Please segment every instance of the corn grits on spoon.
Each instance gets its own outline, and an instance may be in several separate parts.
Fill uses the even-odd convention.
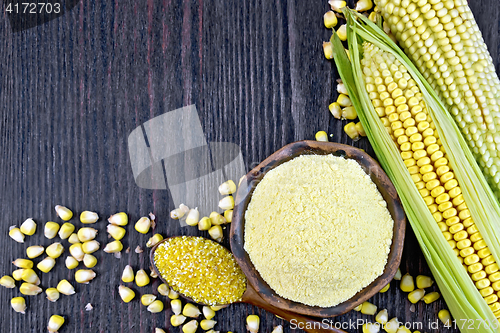
[[[257,306],[295,324],[306,331],[311,333],[322,332],[345,333],[345,331],[335,328],[330,325],[324,323],[317,319],[293,313],[273,306],[266,302],[252,286],[247,283],[245,278],[244,283],[246,284],[240,299],[236,301],[227,303],[228,304],[240,302],[247,303]],[[170,284],[161,273],[163,269],[159,269],[157,260],[160,261],[167,258],[162,254],[163,249],[162,245],[167,243],[175,245],[176,241],[179,244],[184,241],[198,241],[209,245],[215,248],[221,248],[229,253],[223,246],[210,240],[199,237],[192,237],[179,236],[167,238],[156,244],[152,249],[150,253],[150,258],[153,269],[161,280],[168,285]],[[180,293],[182,297],[190,302],[206,305],[201,302],[197,302],[187,295]],[[216,277],[220,278],[219,285],[223,285],[226,281],[220,274]],[[206,260],[212,260],[210,259],[208,255]],[[214,252],[204,252],[210,254]],[[212,281],[217,285],[217,281]],[[240,276],[244,277],[243,272]],[[217,304],[220,305],[227,305],[225,304]]]

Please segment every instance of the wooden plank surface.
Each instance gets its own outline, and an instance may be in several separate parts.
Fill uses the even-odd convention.
[[[72,11],[48,23],[22,32],[12,33],[3,6],[0,16],[0,180],[1,234],[5,236],[0,244],[0,275],[11,273],[14,268],[10,261],[23,256],[27,245],[47,245],[52,242],[43,237],[43,223],[56,218],[53,208],[55,204],[64,204],[76,211],[93,210],[106,217],[118,211],[128,211],[132,222],[152,211],[158,218],[156,231],[166,235],[207,235],[192,228],[182,228],[167,216],[174,205],[168,191],[140,189],[135,183],[128,154],[127,139],[130,132],[151,118],[190,104],[196,105],[207,140],[233,142],[240,146],[248,169],[284,145],[293,141],[313,138],[316,131],[326,130],[333,135],[332,141],[351,144],[373,153],[365,139],[354,143],[341,131],[345,122],[333,120],[326,107],[334,97],[335,66],[323,58],[321,42],[329,38],[329,32],[322,26],[322,15],[328,8],[327,3],[290,0],[226,1],[203,0],[93,1],[82,0]],[[179,328],[169,328],[170,310],[152,315],[137,301],[123,304],[116,291],[124,265],[130,264],[136,269],[149,267],[147,252],[136,254],[133,250],[137,245],[144,245],[150,235],[139,235],[130,224],[124,245],[133,249],[119,260],[101,251],[97,252],[97,278],[88,285],[77,285],[75,296],[63,296],[55,304],[46,300],[44,295],[28,297],[27,315],[14,314],[9,305],[10,299],[20,293],[15,289],[0,289],[0,332],[42,332],[51,314],[62,314],[68,319],[62,332],[154,332],[155,326],[179,333]],[[418,303],[413,313],[410,304],[395,282],[388,292],[374,296],[372,302],[403,321],[428,323],[437,320],[436,312],[445,305],[442,301],[429,305]],[[273,315],[248,305],[236,304],[218,312],[216,329],[222,331],[245,332],[245,316],[258,313],[261,317],[261,332],[270,332],[275,324],[283,324],[287,333],[291,326]],[[499,70],[499,27],[500,11],[496,0],[475,0],[470,4]],[[408,231],[402,267],[403,272],[430,274],[413,234]],[[26,217],[34,217],[40,229],[22,245],[7,238],[8,226],[20,224]],[[63,278],[73,281],[73,273],[64,268],[64,254],[52,272],[42,275],[42,287],[53,287]],[[353,312],[334,319],[340,323],[373,318]],[[106,222],[102,218],[97,225],[101,244],[107,243]],[[154,292],[158,282],[136,290],[138,295]],[[95,307],[90,313],[83,309],[88,302]],[[441,328],[439,332],[458,332]],[[349,332],[361,331],[350,327]]]

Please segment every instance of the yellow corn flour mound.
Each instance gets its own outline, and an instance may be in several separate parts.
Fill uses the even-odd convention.
[[[347,300],[372,282],[383,273],[387,261],[393,234],[393,221],[382,196],[373,182],[356,161],[330,155],[301,155],[269,171],[255,189],[245,215],[245,248],[252,262],[262,277],[277,294],[290,300],[313,306],[330,307]]]

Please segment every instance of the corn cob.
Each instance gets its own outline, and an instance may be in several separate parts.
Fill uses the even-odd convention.
[[[500,318],[500,305],[497,292],[500,291],[500,272],[497,264],[476,226],[461,192],[459,184],[448,161],[434,124],[428,112],[420,90],[403,65],[392,54],[382,51],[372,44],[364,42],[364,57],[361,61],[367,91],[374,107],[381,119],[385,119],[393,138],[400,150],[402,158],[413,180],[444,236],[459,259],[465,266],[476,286],[496,317]]]
[[[462,132],[480,165],[483,172],[496,194],[500,199],[500,116],[500,83],[491,58],[472,13],[465,0],[422,0],[418,1],[400,0],[374,0],[391,30],[406,53],[415,64],[448,108]]]

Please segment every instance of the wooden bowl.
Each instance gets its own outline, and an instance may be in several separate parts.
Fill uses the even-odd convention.
[[[404,241],[406,223],[405,214],[395,188],[392,183],[379,164],[362,150],[346,145],[335,143],[311,141],[300,141],[285,146],[270,156],[246,175],[246,187],[243,181],[236,195],[236,205],[234,209],[230,235],[231,250],[249,282],[265,301],[274,306],[284,310],[311,316],[322,317],[331,317],[343,314],[351,310],[377,293],[391,281],[400,264]],[[256,186],[269,170],[300,155],[325,155],[327,154],[344,157],[357,161],[375,184],[386,202],[389,211],[394,221],[393,238],[387,263],[383,273],[369,285],[360,291],[347,301],[332,307],[326,307],[310,306],[283,298],[274,292],[258,273],[251,261],[248,254],[244,249],[244,238],[245,212]]]

